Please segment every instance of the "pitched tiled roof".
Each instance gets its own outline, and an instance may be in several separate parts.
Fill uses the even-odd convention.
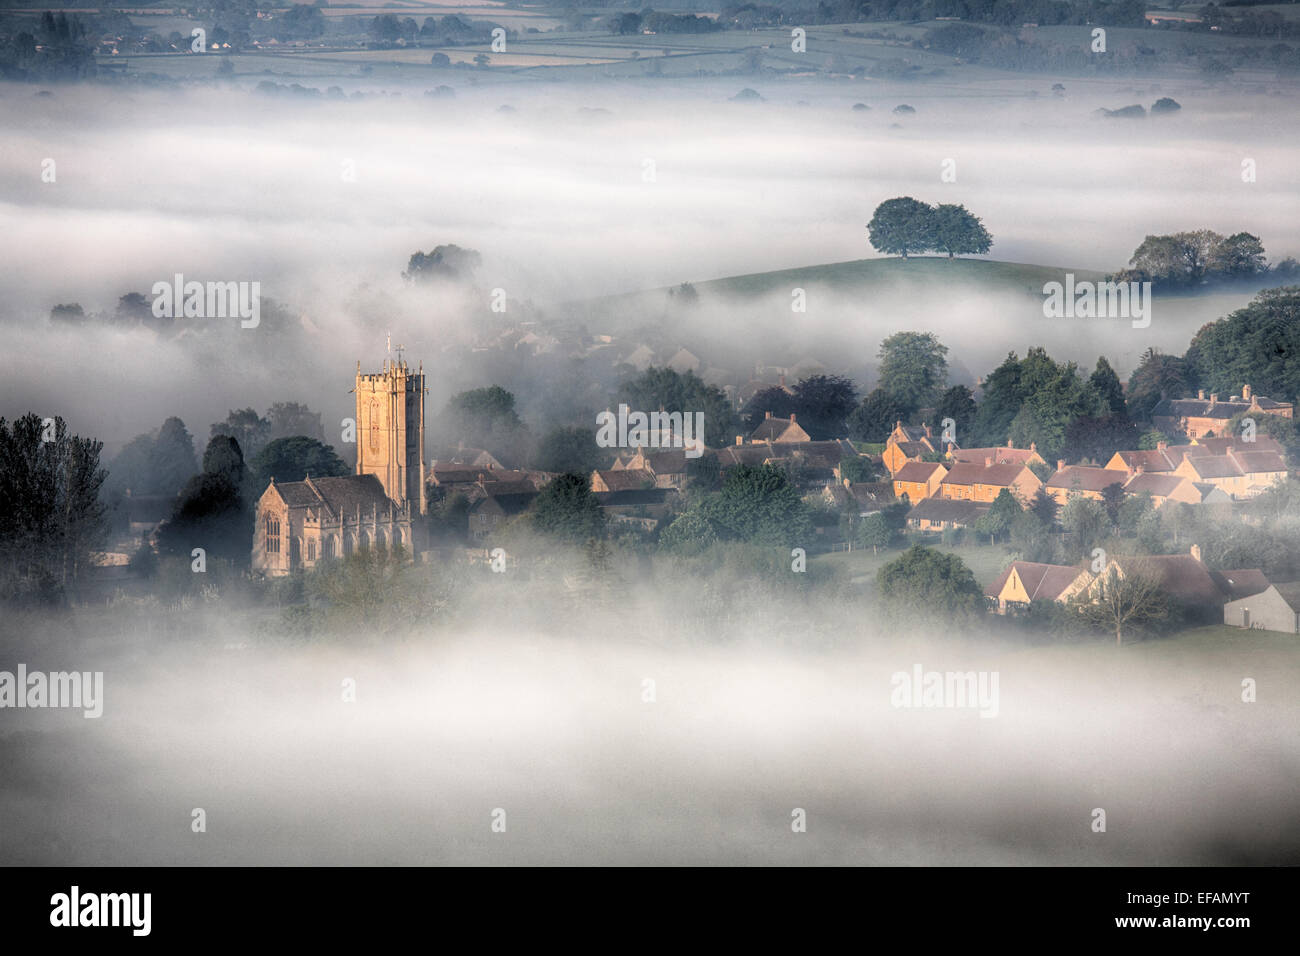
[[[760,444],[732,445],[720,449],[716,452],[720,467],[724,469],[743,464],[748,465],[760,465],[768,458],[774,455],[774,449],[766,443]]]
[[[1258,594],[1266,590],[1271,585],[1261,569],[1238,569],[1212,573],[1229,600],[1233,600]]]
[[[922,500],[909,510],[907,520],[922,520],[951,522],[959,525],[968,526],[989,510],[989,505],[966,500],[948,499],[933,497]]]
[[[485,508],[498,507],[504,514],[513,516],[527,511],[539,493],[532,491],[503,493],[494,493],[486,495],[472,505],[471,512],[477,512]]]
[[[998,597],[1009,579],[1013,571],[1017,574],[1030,600],[1057,600],[1082,573],[1081,568],[1022,561],[1015,561],[1004,570],[997,580],[984,590],[987,597]]]
[[[793,426],[798,427],[796,423],[787,418],[770,417],[762,421],[749,437],[752,442],[760,442],[770,440],[775,441],[783,434]]]
[[[1123,485],[1129,478],[1128,471],[1075,465],[1056,472],[1046,483],[1048,488],[1060,488],[1068,491],[1077,488],[1081,491],[1099,492],[1113,484]]]
[[[665,449],[646,453],[646,461],[651,471],[658,475],[674,475],[686,473],[688,460],[685,453],[685,449]]]
[[[646,469],[626,469],[615,471],[611,470],[598,472],[601,478],[610,491],[618,491],[639,489],[654,481],[654,475]]]
[[[1182,483],[1188,480],[1184,477],[1167,473],[1145,473],[1133,475],[1123,486],[1125,491],[1131,494],[1148,493],[1156,497],[1166,497],[1175,492]]]
[[[1190,554],[1126,557],[1115,558],[1117,565],[1128,574],[1136,571],[1149,573],[1156,578],[1165,594],[1179,602],[1193,605],[1222,604],[1226,597],[1220,584],[1205,565]]]
[[[936,451],[928,442],[916,441],[907,441],[905,442],[896,442],[895,445],[907,458],[918,458],[928,453]]]
[[[953,485],[973,485],[978,484],[1008,487],[1018,478],[1025,469],[1025,465],[1012,463],[1008,464],[997,464],[987,467],[981,462],[977,463],[959,462],[953,465],[941,483]]]
[[[1151,449],[1153,450],[1121,450],[1116,453],[1127,466],[1134,469],[1140,466],[1147,473],[1165,473],[1173,471],[1181,459],[1181,453],[1171,457],[1167,450]]]
[[[913,462],[909,461],[898,470],[892,478],[896,481],[925,483],[929,481],[935,472],[943,468],[941,464],[933,462]]]
[[[1248,442],[1236,437],[1225,437],[1201,438],[1194,444],[1188,447],[1188,453],[1194,455],[1203,454],[1201,448],[1212,454],[1221,455],[1227,454],[1232,448],[1240,451],[1284,453],[1284,447],[1272,437],[1257,435],[1255,441]]]
[[[968,448],[964,449],[954,448],[952,452],[952,459],[957,462],[972,463],[983,465],[987,459],[992,459],[995,464],[1026,464],[1037,454],[1036,450],[1025,448],[1003,447],[988,447],[986,448]]]
[[[1286,472],[1286,465],[1284,459],[1276,452],[1260,450],[1256,451],[1244,451],[1239,448],[1234,448],[1229,453],[1229,457],[1236,461],[1244,474]]]
[[[358,508],[363,516],[368,515],[375,511],[385,514],[392,504],[384,492],[383,486],[375,475],[366,474],[338,477],[308,478],[300,482],[276,483],[275,488],[290,508],[307,507],[321,508],[329,515],[335,517],[356,515]]]
[[[1162,400],[1152,411],[1153,416],[1184,418],[1198,417],[1225,420],[1254,407],[1260,409],[1275,409],[1291,407],[1289,403],[1282,403],[1263,396],[1255,396],[1255,406],[1249,401],[1240,400],[1236,401],[1220,400],[1213,403],[1208,399],[1188,399]]]

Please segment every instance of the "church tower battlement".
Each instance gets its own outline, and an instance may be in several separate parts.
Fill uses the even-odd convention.
[[[426,482],[424,397],[427,393],[422,363],[416,372],[400,359],[385,361],[381,373],[363,374],[358,360],[354,392],[356,397],[357,456],[356,475],[372,474],[380,481],[388,497],[398,505],[408,507],[413,515],[427,513]]]

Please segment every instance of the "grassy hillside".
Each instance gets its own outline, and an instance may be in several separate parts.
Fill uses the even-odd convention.
[[[776,271],[710,279],[688,279],[704,300],[714,296],[731,300],[775,296],[788,300],[792,287],[822,288],[853,295],[903,293],[960,284],[965,291],[1022,294],[1041,303],[1043,283],[1062,280],[1064,273],[1072,272],[1078,280],[1101,280],[1105,274],[1090,270],[969,258],[923,257],[902,258],[888,257],[798,267]],[[665,301],[669,290],[662,287],[567,304],[568,308],[591,314],[616,314],[625,310],[659,306]]]
[[[1018,291],[1041,298],[1043,283],[1060,280],[1064,273],[1071,272],[1079,279],[1100,280],[1104,274],[1087,270],[970,258],[914,257],[907,259],[889,257],[810,266],[764,273],[722,278],[693,284],[702,293],[708,291],[731,295],[764,295],[775,292],[786,293],[792,286],[824,284],[848,291],[868,290],[887,291],[918,285],[959,282],[965,284],[984,285],[995,292]]]

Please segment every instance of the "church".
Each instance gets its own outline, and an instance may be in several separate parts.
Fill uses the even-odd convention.
[[[306,477],[302,481],[276,482],[274,476],[257,502],[252,553],[252,570],[274,577],[309,569],[325,558],[343,558],[362,548],[391,551],[400,546],[411,557],[419,548],[417,533],[427,509],[426,482],[424,397],[427,393],[422,365],[414,371],[402,360],[386,360],[380,373],[363,374],[358,361],[354,390],[357,458],[355,474],[344,477]]]

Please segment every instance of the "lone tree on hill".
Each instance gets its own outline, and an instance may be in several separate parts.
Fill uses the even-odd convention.
[[[909,197],[901,197],[884,201],[877,207],[868,228],[871,245],[881,252],[897,254],[906,259],[909,254],[930,251],[946,252],[950,259],[957,255],[988,253],[993,240],[978,218],[960,204],[941,204],[935,207]]]

